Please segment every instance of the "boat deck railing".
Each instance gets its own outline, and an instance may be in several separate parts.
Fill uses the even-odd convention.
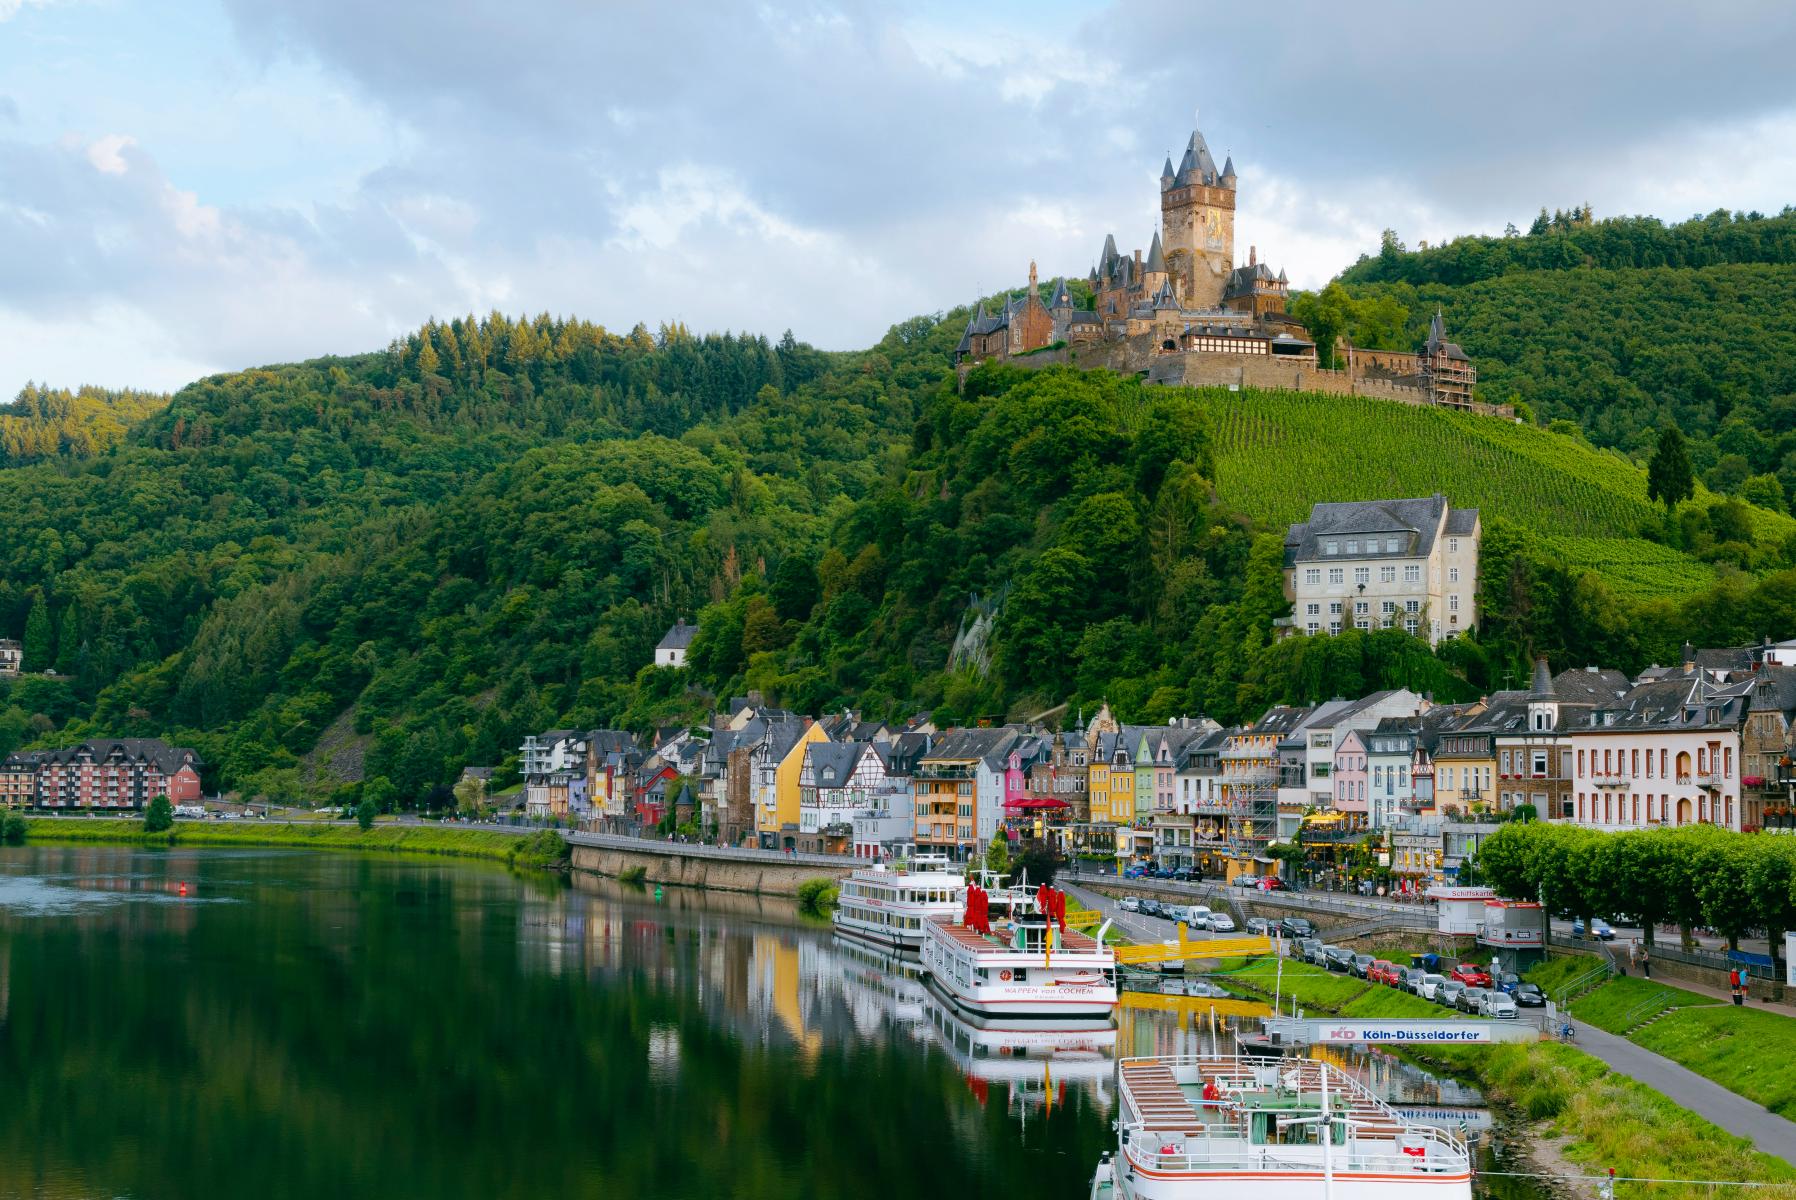
[[[1409,1122],[1360,1082],[1327,1062],[1311,1059],[1271,1059],[1248,1056],[1189,1055],[1122,1059],[1117,1066],[1124,1100],[1121,1123],[1124,1154],[1136,1165],[1164,1171],[1313,1171],[1322,1167],[1324,1147],[1316,1130],[1325,1094],[1337,1144],[1328,1149],[1333,1169],[1352,1172],[1434,1175],[1470,1171],[1470,1156],[1464,1141],[1438,1128]],[[1311,1130],[1302,1142],[1255,1142],[1251,1127],[1257,1118],[1271,1123],[1274,1130]],[[1213,1083],[1217,1099],[1202,1099],[1198,1089]]]

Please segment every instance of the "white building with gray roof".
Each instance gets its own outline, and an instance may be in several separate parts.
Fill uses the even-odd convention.
[[[1287,631],[1315,635],[1358,629],[1402,628],[1434,645],[1475,626],[1481,524],[1478,510],[1455,508],[1439,493],[1426,498],[1315,504],[1308,521],[1291,525],[1284,546],[1285,592],[1293,607]]]

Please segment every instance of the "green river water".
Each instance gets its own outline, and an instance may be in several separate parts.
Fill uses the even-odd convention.
[[[1113,1054],[1178,1052],[1202,1037],[1189,1013],[1124,1010],[1112,1032],[1061,1035],[1024,1046],[980,1034],[943,1013],[919,985],[844,944],[784,901],[670,890],[663,896],[604,881],[521,875],[479,863],[297,852],[34,846],[0,851],[0,1196],[153,1200],[642,1197],[1081,1197],[1111,1133]],[[1366,1063],[1411,1103],[1477,1104],[1445,1084],[1386,1060]]]

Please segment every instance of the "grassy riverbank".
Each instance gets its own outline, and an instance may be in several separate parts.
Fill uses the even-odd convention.
[[[28,843],[112,843],[152,846],[208,847],[277,847],[407,853],[483,859],[523,865],[559,865],[542,854],[540,846],[534,853],[524,844],[532,840],[495,831],[429,826],[377,825],[366,832],[352,824],[293,824],[254,822],[179,822],[170,830],[155,834],[146,833],[140,820],[76,820],[57,818],[26,818],[26,832]]]
[[[1796,1198],[1796,1168],[1760,1152],[1650,1088],[1609,1070],[1601,1061],[1570,1046],[1544,1042],[1473,1047],[1431,1047],[1422,1058],[1441,1063],[1474,1078],[1487,1094],[1515,1107],[1537,1124],[1536,1135],[1550,1140],[1557,1155],[1583,1173],[1598,1174],[1612,1167],[1622,1176],[1681,1179],[1730,1179],[1762,1183],[1788,1183],[1788,1187],[1754,1189],[1754,1196]],[[1277,981],[1281,995],[1307,1009],[1360,1017],[1446,1017],[1452,1012],[1412,995],[1305,964],[1287,962]],[[1272,997],[1276,964],[1269,959],[1250,960],[1216,978],[1225,986]],[[1708,1188],[1665,1184],[1641,1193],[1662,1200],[1709,1197]],[[1644,1031],[1650,1033],[1673,1019],[1693,1018],[1717,1011],[1792,1023],[1764,1012],[1736,1014],[1731,1008],[1674,1014]],[[1772,1051],[1765,1055],[1771,1076],[1782,1070],[1789,1059]]]

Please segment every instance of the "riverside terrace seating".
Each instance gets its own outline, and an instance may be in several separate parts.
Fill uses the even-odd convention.
[[[994,936],[988,937],[969,929],[956,918],[935,917],[930,919],[950,935],[954,941],[967,948],[978,951],[1009,950],[1010,946],[1009,933],[1011,926],[1003,922],[994,924]],[[1100,949],[1096,940],[1080,930],[1070,928],[1061,936],[1058,951],[1075,952],[1088,952]]]

